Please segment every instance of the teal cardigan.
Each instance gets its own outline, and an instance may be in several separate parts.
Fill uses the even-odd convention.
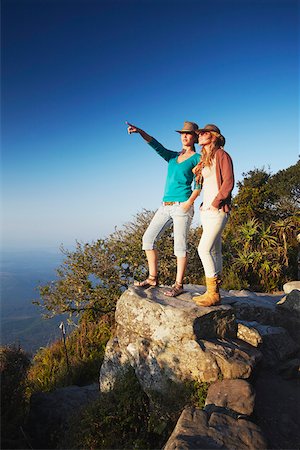
[[[194,180],[194,190],[200,190],[201,186],[196,184],[194,175],[192,169],[200,162],[200,156],[197,152],[181,163],[177,163],[177,159],[180,153],[165,149],[156,139],[152,139],[149,144],[160,156],[168,162],[168,170],[163,199],[164,202],[174,201],[183,202],[187,200],[192,193],[191,185]]]

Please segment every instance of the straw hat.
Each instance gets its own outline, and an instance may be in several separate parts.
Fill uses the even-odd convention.
[[[198,130],[198,126],[197,124],[193,122],[185,121],[182,130],[175,130],[176,132],[181,133],[194,133]]]
[[[219,128],[216,125],[212,124],[208,124],[203,128],[199,128],[196,132],[198,135],[201,132],[215,132],[219,134],[221,134],[221,132]]]
[[[201,128],[195,131],[197,133],[195,134],[200,134],[200,132],[211,132],[215,134],[216,134],[219,139],[220,143],[221,146],[224,147],[226,141],[224,136],[222,135],[220,130],[216,125],[212,124],[208,124],[203,128]]]

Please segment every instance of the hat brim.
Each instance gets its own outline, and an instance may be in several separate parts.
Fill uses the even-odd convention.
[[[215,130],[210,130],[203,128],[205,129],[199,129],[195,131],[197,133],[195,134],[200,134],[200,132],[212,132]]]
[[[198,136],[200,133],[201,132],[210,132],[214,133],[212,132],[218,133],[212,130],[208,130],[204,128],[205,129],[199,129],[195,132]],[[222,141],[221,144],[223,146],[225,145],[226,141],[225,137],[220,133],[217,134],[219,134],[219,139]]]
[[[195,130],[174,130],[177,132],[181,134],[184,133],[191,133],[189,134],[197,133],[197,131]]]

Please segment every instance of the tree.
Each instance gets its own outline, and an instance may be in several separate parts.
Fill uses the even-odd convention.
[[[270,187],[273,193],[275,198],[273,206],[276,212],[276,217],[283,219],[288,217],[292,215],[299,214],[300,202],[300,159],[296,164],[278,172],[272,176],[269,182]]]
[[[238,225],[243,224],[251,219],[266,219],[266,206],[274,200],[274,194],[269,185],[269,181],[271,177],[271,174],[263,169],[255,169],[243,174],[244,179],[237,183],[238,189],[238,194],[234,197],[231,217],[231,221],[230,221],[234,228]]]

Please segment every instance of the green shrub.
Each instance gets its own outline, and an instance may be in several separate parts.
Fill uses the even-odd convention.
[[[172,432],[184,406],[189,404],[203,408],[207,394],[209,383],[189,382],[181,384],[170,381],[168,392],[164,394],[157,391],[152,391],[144,393],[135,375],[134,370],[130,368],[116,383],[113,390],[107,393],[102,393],[99,399],[83,410],[80,416],[74,417],[71,426],[59,448],[79,449],[153,449],[162,448]]]
[[[249,283],[246,281],[242,279],[241,275],[237,273],[234,269],[226,267],[225,267],[223,272],[222,279],[222,283],[221,288],[225,290],[236,290],[249,289]]]
[[[123,449],[127,448],[134,449],[141,449],[160,448],[163,444],[174,425],[174,423],[163,424],[152,409],[148,396],[143,392],[132,368],[123,377],[116,382],[114,390],[107,393],[102,393],[98,400],[82,411],[81,415],[75,418],[67,435],[59,447],[73,449]]]
[[[26,387],[26,374],[30,364],[29,356],[21,349],[13,346],[5,346],[0,348],[1,393],[1,448],[25,448],[24,439],[20,429],[24,422],[27,410],[25,391]]]
[[[66,338],[66,349],[62,341],[57,341],[50,346],[43,348],[37,352],[33,360],[32,366],[29,371],[28,376],[29,392],[42,391],[48,391],[58,387],[61,387],[73,384],[78,385],[84,385],[98,380],[100,368],[104,357],[106,343],[110,337],[111,323],[104,318],[94,323],[84,321],[79,324],[81,325]]]
[[[203,409],[205,404],[205,402],[207,395],[208,389],[211,383],[205,382],[199,382],[195,381],[190,384],[191,393],[190,396],[190,400],[191,404],[195,406]]]

